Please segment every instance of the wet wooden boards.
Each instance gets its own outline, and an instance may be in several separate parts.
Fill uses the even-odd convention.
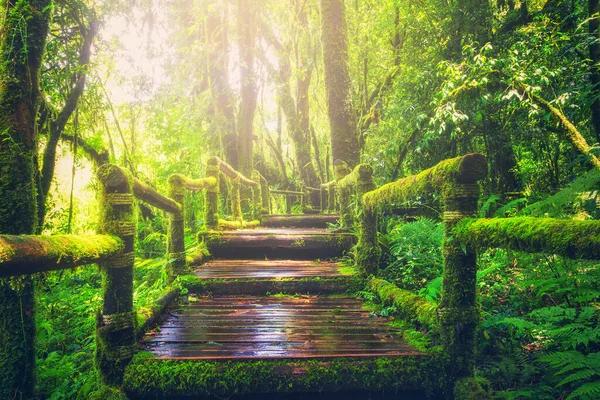
[[[405,343],[399,334],[388,327],[386,318],[374,317],[369,310],[363,309],[361,301],[352,298],[290,297],[249,297],[236,297],[199,298],[198,301],[172,309],[158,332],[153,332],[144,337],[143,346],[162,359],[187,359],[210,360],[218,359],[321,358],[395,356],[415,355],[420,354]]]

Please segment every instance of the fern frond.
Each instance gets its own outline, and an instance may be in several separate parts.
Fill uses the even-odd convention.
[[[563,386],[571,383],[585,380],[594,376],[598,374],[594,371],[589,369],[583,369],[585,370],[581,370],[569,375],[560,381],[557,385],[557,387]]]
[[[595,382],[590,382],[583,385],[578,388],[569,395],[566,400],[580,399],[581,400],[595,400],[600,398],[600,380]]]

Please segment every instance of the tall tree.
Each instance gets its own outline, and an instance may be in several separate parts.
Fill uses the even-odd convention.
[[[286,120],[288,133],[292,141],[295,156],[301,178],[305,185],[312,187],[318,187],[320,183],[311,156],[311,144],[309,94],[309,90],[313,66],[310,63],[309,57],[311,49],[308,27],[305,2],[295,1],[294,23],[297,27],[297,37],[295,44],[289,43],[282,44],[278,38],[274,35],[272,29],[264,23],[261,24],[261,30],[268,43],[274,47],[278,56],[279,66],[277,72],[264,55],[260,58],[263,64],[269,69],[276,82],[278,102]],[[296,101],[292,93],[290,82],[292,75],[296,76]],[[296,54],[296,73],[292,74],[292,67],[291,58],[292,54]]]
[[[41,122],[51,118],[47,131],[48,139],[44,150],[38,194],[38,231],[42,229],[46,213],[46,203],[55,171],[57,146],[68,122],[75,110],[84,90],[88,65],[90,61],[92,43],[97,33],[98,23],[95,17],[91,14],[89,24],[85,25],[83,15],[79,15],[81,7],[74,6],[65,12],[76,14],[66,17],[79,24],[77,36],[67,42],[67,47],[77,44],[80,48],[76,65],[68,65],[60,70],[73,69],[73,73],[68,76],[68,88],[62,108],[58,111],[53,110],[54,104],[42,103]],[[54,118],[48,115],[55,114]],[[40,122],[40,129],[43,124]]]
[[[0,162],[0,234],[33,234],[37,228],[36,176],[37,170],[37,132],[36,119],[39,103],[39,75],[46,45],[52,4],[47,0],[19,0],[3,2],[5,16],[0,44]],[[31,275],[15,281],[0,279],[0,399],[31,398],[35,382],[34,375],[35,362],[34,343],[35,332],[34,311],[34,284]]]
[[[321,0],[321,20],[324,66],[325,70],[325,84],[330,125],[330,132],[333,158],[345,161],[351,168],[360,162],[360,153],[356,120],[351,97],[351,83],[348,66],[348,51],[344,0]]]
[[[596,137],[596,141],[600,143],[600,18],[599,12],[600,12],[599,0],[588,0],[589,18],[589,31],[591,38],[591,43],[589,48],[591,68],[590,78],[592,86],[592,92],[594,100],[591,106],[591,111],[592,123]]]
[[[255,23],[257,8],[257,4],[256,0],[238,0],[239,49],[240,59],[240,82],[241,86],[240,93],[241,101],[237,119],[238,141],[238,168],[241,173],[250,178],[253,168],[253,124],[257,101],[257,94],[255,68],[256,27]]]
[[[227,163],[238,169],[238,161],[237,138],[235,122],[234,99],[228,79],[229,40],[228,35],[228,22],[226,14],[227,5],[219,1],[215,1],[210,4],[207,20],[207,38],[209,49],[209,65],[208,72],[210,83],[210,88],[214,106],[213,123],[221,142]]]

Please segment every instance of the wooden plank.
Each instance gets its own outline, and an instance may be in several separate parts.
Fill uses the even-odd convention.
[[[145,337],[144,347],[163,359],[240,359],[271,358],[320,358],[398,356],[421,354],[404,342],[398,331],[387,327],[388,318],[371,318],[371,311],[362,308],[362,302],[354,298],[282,298],[268,297],[264,298],[235,296],[223,298],[204,298],[189,306],[181,306],[171,311],[159,331]]]

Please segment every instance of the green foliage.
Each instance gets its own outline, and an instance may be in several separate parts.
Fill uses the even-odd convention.
[[[400,223],[382,238],[385,247],[389,248],[389,253],[384,260],[385,266],[381,272],[382,277],[406,289],[419,290],[432,280],[440,275],[443,262],[441,247],[443,236],[443,225],[431,219],[422,218],[410,223]]]
[[[47,274],[38,299],[37,334],[37,362],[38,389],[50,399],[121,399],[123,394],[101,384],[94,357],[95,351],[95,314],[101,307],[101,277],[95,267],[87,267],[71,272],[54,272]],[[164,294],[166,283],[163,259],[145,260],[137,262],[134,271],[134,306],[137,312],[139,324],[143,323],[153,309],[154,302]]]

